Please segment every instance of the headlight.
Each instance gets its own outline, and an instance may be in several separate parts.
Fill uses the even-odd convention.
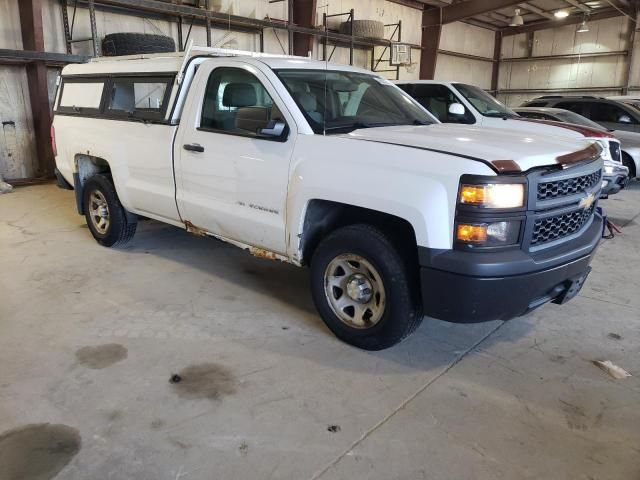
[[[602,140],[598,140],[597,143],[599,143],[602,148],[601,157],[602,159],[606,160],[610,160],[612,159],[611,154],[609,147],[609,142]]]
[[[463,184],[460,189],[459,198],[459,204],[474,205],[481,207],[502,209],[517,208],[524,206],[524,184],[491,184],[475,185]]]
[[[457,241],[468,244],[482,246],[500,246],[513,245],[518,243],[521,221],[502,221],[500,222],[470,224],[464,223],[459,223],[456,227],[456,237]]]

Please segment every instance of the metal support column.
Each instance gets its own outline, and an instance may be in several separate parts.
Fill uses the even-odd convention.
[[[88,0],[88,4],[90,20],[91,35],[92,39],[93,49],[93,56],[96,57],[100,56],[99,42],[98,37],[96,21],[95,12],[95,5],[94,0]]]
[[[294,0],[288,0],[288,9],[287,26],[289,27],[294,24]],[[292,29],[288,27],[288,54],[293,56],[294,48],[294,33]]]
[[[500,31],[496,31],[495,33],[494,50],[492,70],[491,89],[492,93],[496,95],[498,88],[499,72],[501,55],[502,43],[502,35]]]
[[[353,29],[355,17],[355,10],[351,9],[349,14],[350,30],[351,41],[350,44],[350,65],[353,66],[354,62],[354,31]]]
[[[26,66],[29,93],[36,144],[37,160],[37,176],[48,176],[53,173],[54,161],[50,138],[50,129],[52,118],[49,102],[47,68],[44,61],[34,61]],[[23,46],[24,50],[45,52],[42,12],[42,0],[22,0],[18,3]]]
[[[323,61],[327,61],[327,43],[328,39],[326,33],[327,35],[328,30],[327,19],[327,13],[323,13],[323,25],[325,34],[323,38],[323,55],[322,57]]]
[[[293,7],[293,23],[296,25],[309,28],[314,28],[316,22],[317,0],[291,0]],[[313,49],[313,38],[311,35],[299,33],[293,33],[293,54],[299,56],[308,56]]]
[[[72,54],[72,38],[70,30],[68,12],[68,0],[62,0],[61,3],[63,23],[63,27],[65,38],[66,48],[67,54]]]
[[[632,73],[636,57],[634,45],[635,43],[637,24],[635,21],[638,17],[638,6],[634,4],[633,7],[633,20],[629,19],[629,33],[627,51],[629,52],[627,58],[627,64],[625,74],[625,80],[624,87],[622,91],[623,96],[628,94],[632,81]]]
[[[434,79],[438,53],[438,49],[441,35],[442,25],[429,25],[424,27],[423,25],[421,46],[422,48],[420,70],[420,79]]]
[[[207,47],[211,47],[212,43],[211,21],[208,15],[205,21],[206,23],[205,25],[206,31]],[[210,11],[210,0],[205,0],[205,7],[207,11]]]

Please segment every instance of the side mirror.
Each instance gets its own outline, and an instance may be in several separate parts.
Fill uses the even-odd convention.
[[[465,109],[463,105],[459,103],[456,102],[449,105],[448,110],[449,113],[453,115],[460,116],[464,115],[465,113]]]
[[[259,132],[261,135],[271,137],[281,137],[286,127],[286,123],[281,120],[271,120],[265,128],[262,128]]]

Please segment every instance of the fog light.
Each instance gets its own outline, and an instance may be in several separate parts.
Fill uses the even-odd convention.
[[[489,247],[513,245],[518,243],[521,223],[520,221],[504,221],[485,224],[458,224],[456,230],[456,238],[459,242],[476,245]]]
[[[479,225],[459,224],[457,227],[457,239],[462,242],[469,243],[482,243],[486,242],[487,238],[487,225]]]
[[[609,182],[608,180],[604,180],[603,179],[601,188],[605,188],[608,184]]]

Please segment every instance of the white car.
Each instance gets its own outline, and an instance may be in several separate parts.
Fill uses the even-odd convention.
[[[631,178],[636,178],[640,172],[640,133],[621,130],[616,130],[610,131],[603,126],[583,116],[569,110],[549,107],[518,107],[513,110],[519,115],[526,118],[532,118],[550,120],[554,120],[576,124],[592,128],[607,130],[621,142],[621,161],[629,170]]]
[[[621,148],[620,141],[614,138],[613,134],[604,129],[596,124],[595,126],[586,126],[583,122],[577,123],[567,123],[563,121],[563,117],[555,113],[556,117],[552,119],[546,117],[551,114],[548,110],[563,110],[559,109],[546,109],[543,119],[538,111],[540,107],[519,107],[513,110],[524,119],[530,122],[552,125],[578,131],[588,138],[598,139],[604,137],[609,144],[613,159],[607,159],[604,163],[604,170],[601,194],[600,198],[605,199],[625,188],[629,180],[629,168],[622,163],[621,156]],[[570,111],[566,111],[567,113],[577,115]],[[585,118],[587,122],[591,121]]]
[[[54,137],[59,184],[75,190],[78,211],[85,215],[91,233],[102,246],[118,246],[133,238],[138,214],[227,241],[258,256],[311,267],[311,293],[322,319],[339,338],[363,349],[387,348],[405,338],[420,324],[424,314],[449,321],[470,322],[514,318],[548,302],[564,303],[575,296],[584,282],[602,233],[602,218],[596,210],[603,169],[602,146],[586,140],[542,136],[522,132],[438,124],[419,104],[391,83],[368,71],[301,58],[194,48],[184,53],[105,58],[64,68],[55,101]]]
[[[400,81],[394,82],[403,90],[410,95],[439,120],[444,123],[453,123],[512,130],[519,130],[546,136],[550,135],[576,139],[583,137],[600,143],[603,148],[603,159],[618,161],[620,156],[619,142],[615,140],[614,135],[603,135],[598,132],[592,132],[568,127],[564,125],[540,123],[536,124],[526,121],[511,109],[479,87],[458,82],[447,82],[432,80],[418,80],[416,81]]]

